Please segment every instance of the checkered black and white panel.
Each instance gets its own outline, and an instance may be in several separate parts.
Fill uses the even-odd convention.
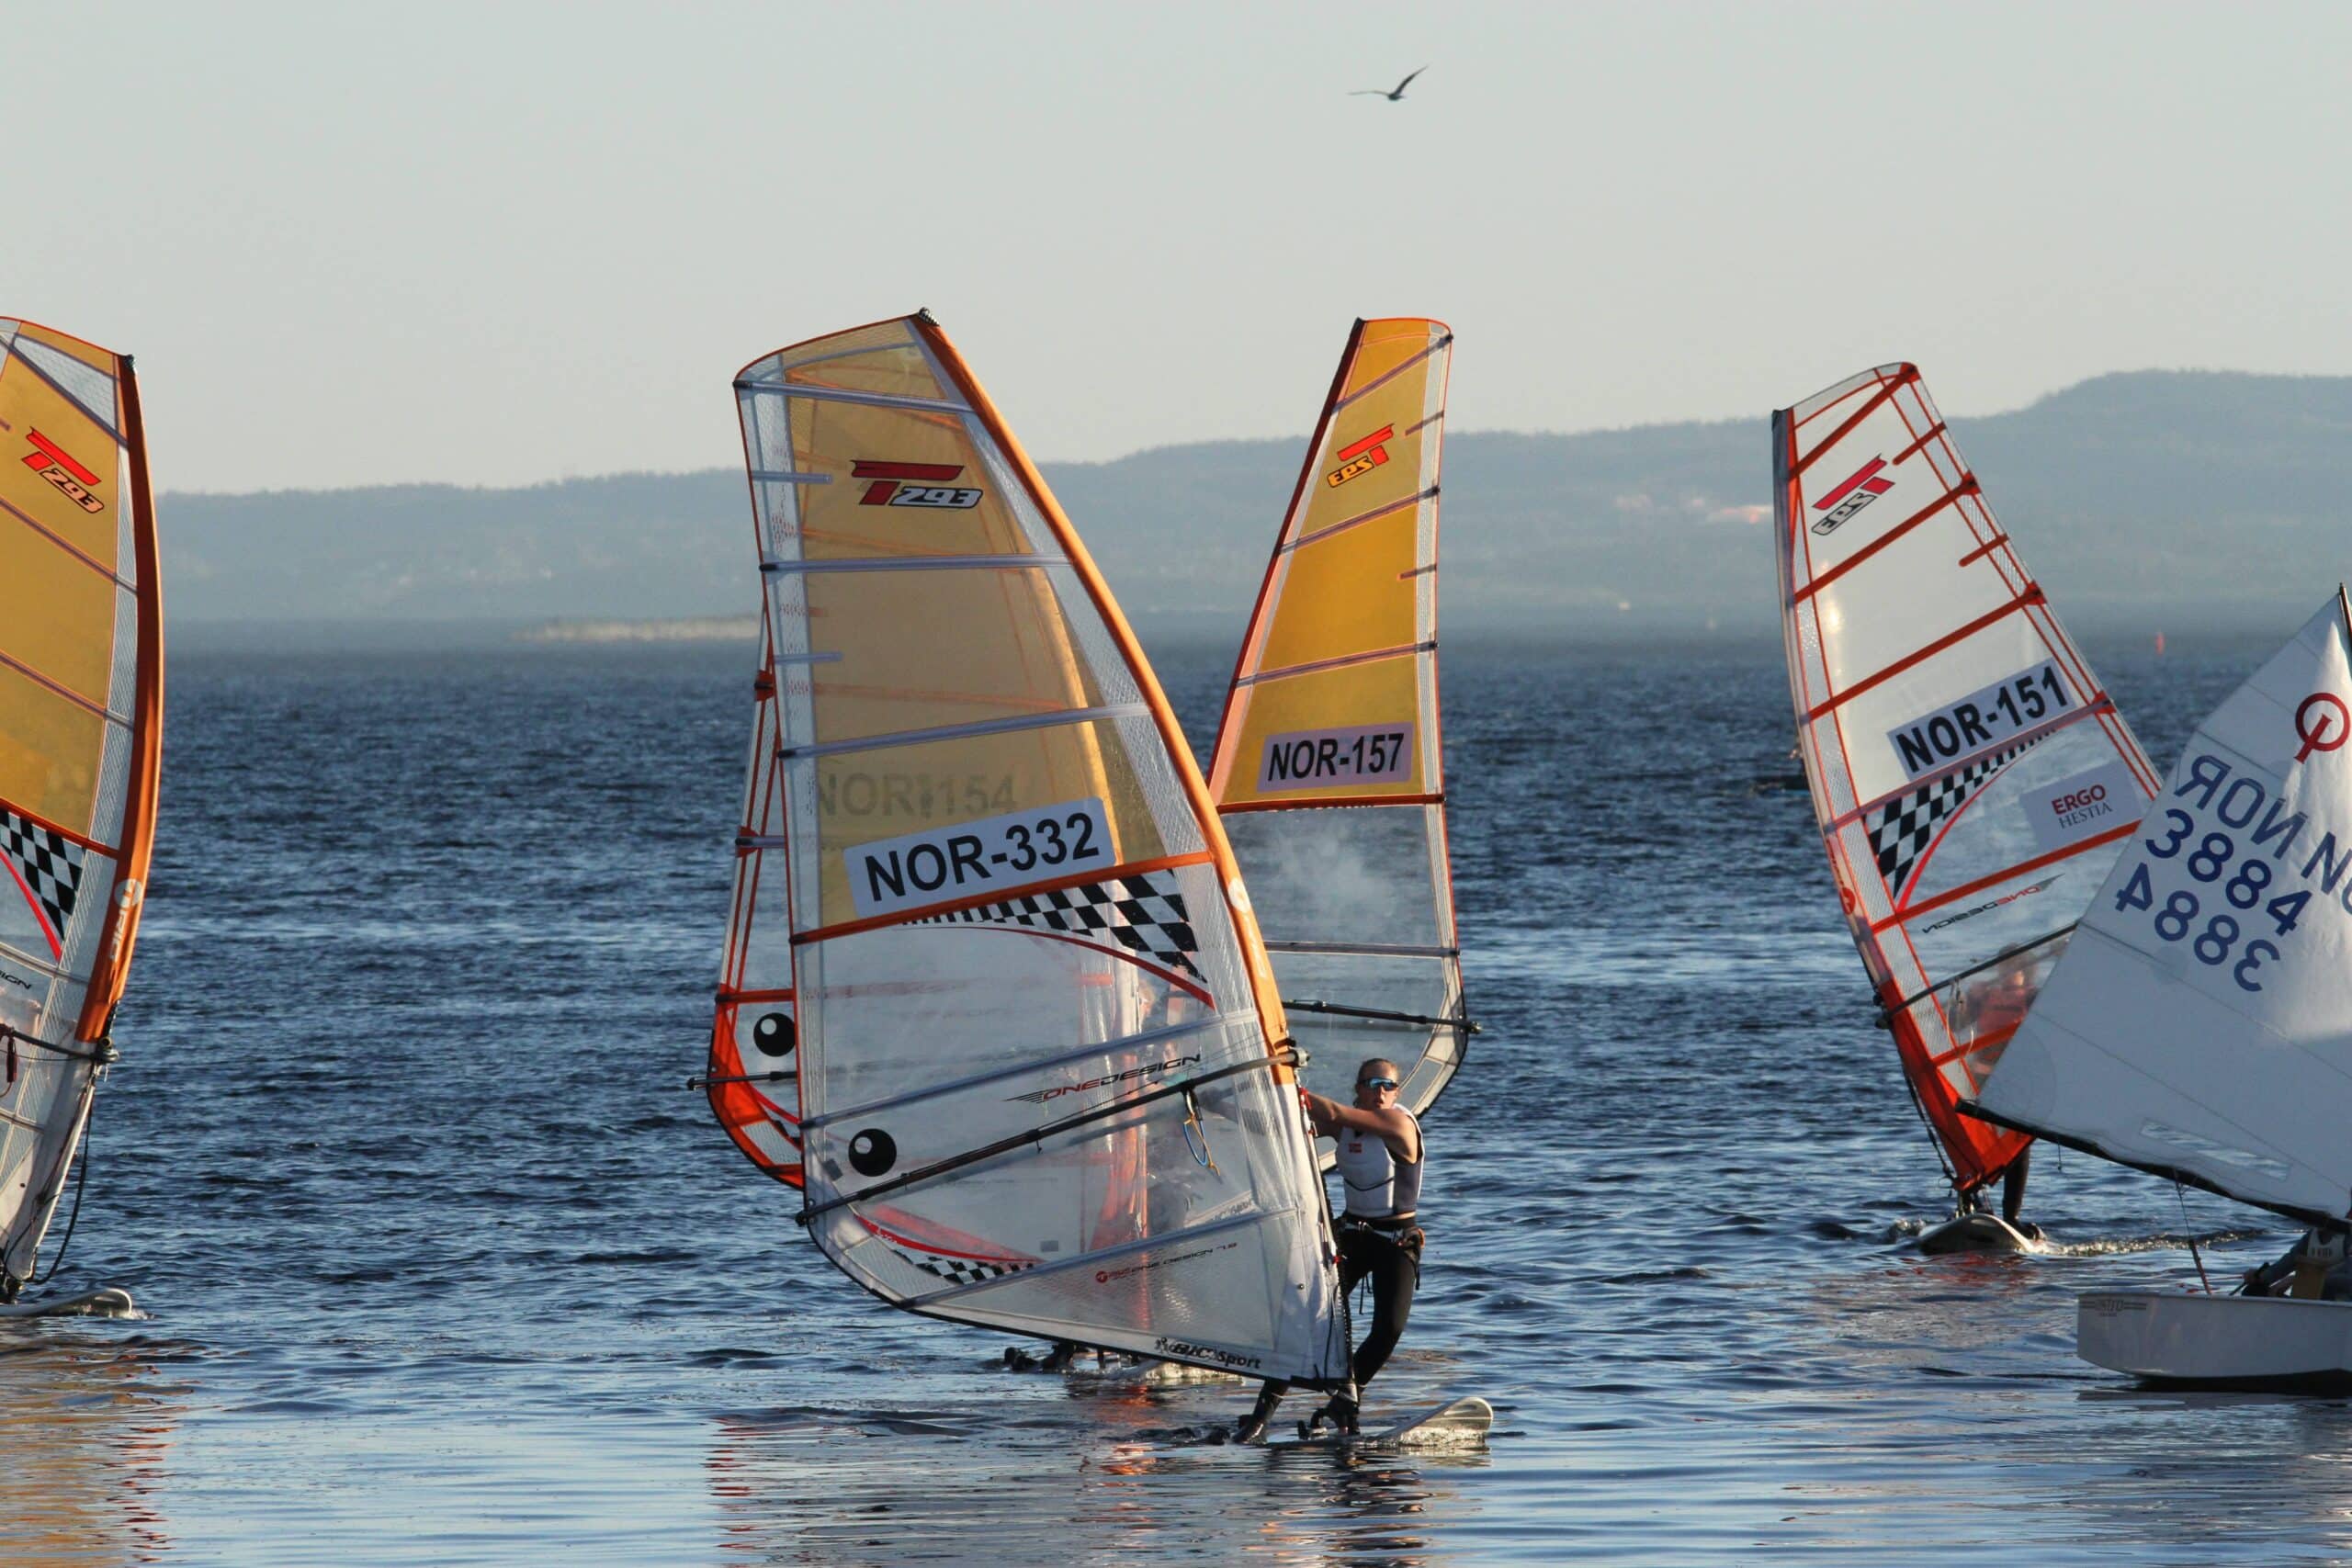
[[[51,830],[38,826],[5,809],[0,809],[0,847],[45,915],[52,939],[62,947],[69,919],[74,912],[83,871],[84,850]]]
[[[1870,840],[1877,857],[1877,864],[1894,901],[1900,904],[1914,868],[1939,828],[1985,781],[2035,743],[2031,741],[1990,754],[1927,785],[1896,797],[1875,814],[1869,826]]]
[[[893,1251],[903,1259],[928,1273],[955,1284],[973,1284],[1024,1270],[1034,1265],[1028,1262],[1013,1261],[1001,1262],[923,1253],[912,1253],[894,1247]]]
[[[1134,953],[1195,978],[1204,978],[1189,955],[1198,953],[1199,944],[1173,873],[1147,873],[1094,884],[1026,895],[1009,900],[920,919],[910,924],[1010,924],[1077,935],[1106,938]]]

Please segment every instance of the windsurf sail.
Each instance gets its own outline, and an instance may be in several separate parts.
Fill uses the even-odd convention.
[[[1327,1384],[1345,1380],[1348,1350],[1332,1241],[1277,992],[1232,855],[1171,711],[1076,535],[968,369],[926,315],[819,337],[752,362],[736,379],[760,554],[765,653],[713,1064],[721,1119],[762,1165],[803,1183],[802,1221],[831,1261],[885,1301],[928,1315],[1265,1377]]]
[[[129,358],[29,322],[0,320],[0,581],[10,587],[10,613],[0,620],[0,1052],[5,1052],[5,1089],[0,1089],[0,1299],[12,1299],[29,1277],[89,1114],[95,1082],[113,1053],[107,1028],[127,976],[148,874],[156,803],[162,705],[162,636],[155,534],[137,389]]]
[[[1442,322],[1414,318],[1356,322],[1319,418],[1238,656],[1210,770],[1210,789],[1251,887],[1295,1039],[1306,1049],[1308,1086],[1347,1104],[1359,1062],[1387,1056],[1402,1069],[1399,1104],[1425,1112],[1460,1067],[1471,1025],[1464,1005],[1446,833],[1436,638],[1439,473],[1452,334]]]
[[[2023,1136],[1959,1114],[1958,1104],[1979,1089],[2152,795],[2157,777],[2095,673],[2069,639],[1960,456],[1915,366],[1891,365],[1862,373],[1773,416],[1776,521],[1785,648],[1803,760],[1839,898],[1917,1100],[1963,1196],[2000,1173],[2026,1145]]]
[[[2304,1220],[2342,1224],[2352,1211],[2352,1146],[2344,1134],[2352,1109],[2352,608],[2340,589],[2287,645],[2205,719],[2090,904],[2067,952],[1970,1111],[1973,1114]]]

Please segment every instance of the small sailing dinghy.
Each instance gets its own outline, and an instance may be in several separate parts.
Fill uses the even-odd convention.
[[[137,385],[129,358],[27,321],[0,320],[0,581],[9,586],[11,613],[0,621],[0,1315],[130,1314],[130,1296],[112,1288],[58,1302],[21,1302],[90,1118],[96,1088],[115,1055],[107,1029],[127,978],[152,856],[161,737],[162,639],[156,540]]]
[[[1410,318],[1356,321],[1318,421],[1237,661],[1209,773],[1209,789],[1251,887],[1294,1035],[1306,1053],[1308,1087],[1346,1104],[1361,1060],[1388,1056],[1401,1067],[1400,1105],[1424,1114],[1459,1069],[1472,1026],[1464,1005],[1446,833],[1436,641],[1439,468],[1453,334],[1441,321]]]
[[[2025,1249],[2029,1238],[1980,1207],[1979,1194],[2025,1153],[2027,1137],[1959,1114],[2000,1055],[2155,788],[2156,775],[2094,672],[2071,642],[1957,451],[1916,367],[1900,363],[1863,372],[1773,416],[1776,526],[1785,647],[1801,753],[1840,905],[1894,1037],[1910,1091],[1939,1147],[1960,1212],[1920,1237],[1926,1250]]]
[[[708,1087],[720,1120],[763,1168],[802,1188],[799,1221],[829,1260],[871,1292],[909,1312],[1073,1344],[1325,1388],[1345,1382],[1349,1352],[1335,1256],[1278,994],[1232,854],[1171,710],[1076,534],[962,359],[926,314],[816,338],[753,361],[736,378],[760,557],[764,649]]]
[[[2198,727],[2143,825],[2105,878],[2074,941],[1967,1113],[2341,1233],[2352,1212],[2352,606],[2340,590],[2298,634]],[[2230,1383],[2352,1381],[2352,1302],[2111,1291],[2084,1296],[2078,1314],[2078,1354],[2095,1364],[2143,1378]]]

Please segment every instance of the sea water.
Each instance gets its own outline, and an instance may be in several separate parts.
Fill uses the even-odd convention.
[[[2281,1226],[2222,1201],[2045,1147],[2029,1210],[2064,1245],[2045,1258],[1920,1258],[1905,1241],[1949,1207],[1835,903],[1795,765],[1780,654],[1770,642],[1574,648],[1458,641],[1446,653],[1448,757],[1464,966],[1482,1035],[1430,1123],[1427,1273],[1402,1349],[1371,1391],[1373,1414],[1473,1391],[1498,1410],[1483,1451],[1353,1456],[1212,1446],[1201,1438],[1248,1404],[1237,1387],[1148,1393],[997,1368],[1008,1337],[918,1320],[874,1301],[826,1265],[790,1220],[796,1200],[742,1160],[683,1083],[702,1066],[751,709],[751,649],[468,647],[175,655],[159,851],[137,971],[115,1032],[124,1055],[98,1101],[81,1218],[53,1291],[130,1286],[147,1320],[0,1325],[0,1559],[33,1562],[2267,1562],[2352,1551],[2352,1406],[2331,1399],[2147,1393],[2072,1358],[2075,1298],[2085,1288],[2193,1283],[2192,1234],[2217,1280],[2278,1249]],[[2158,764],[2267,648],[2176,639],[2168,658],[2136,644],[2090,649]],[[1229,649],[1154,649],[1196,737],[1215,724]]]

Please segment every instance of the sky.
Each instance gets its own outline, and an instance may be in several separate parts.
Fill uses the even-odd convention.
[[[2351,372],[2350,7],[2164,5],[29,5],[0,0],[12,60],[0,108],[17,193],[0,218],[0,309],[137,355],[159,488],[227,491],[425,481],[498,485],[740,462],[729,379],[738,367],[786,343],[928,306],[1041,459],[1093,461],[1171,443],[1305,432],[1356,315],[1434,314],[1458,333],[1449,417],[1453,429],[1585,430],[1688,419],[1756,419],[1872,363],[1917,361],[1949,414],[1995,412],[2108,371],[2168,367],[2332,374]],[[1426,66],[1403,100],[1351,96]]]

